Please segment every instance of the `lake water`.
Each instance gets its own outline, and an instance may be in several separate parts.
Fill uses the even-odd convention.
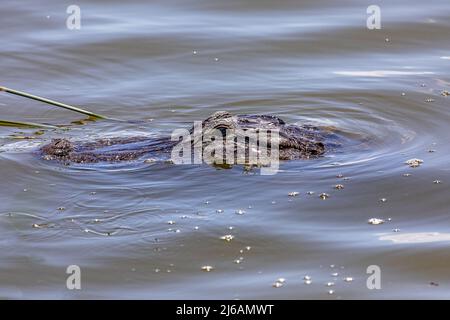
[[[414,1],[293,1],[210,0],[192,1],[76,1],[81,10],[81,30],[69,30],[66,26],[68,4],[57,1],[3,1],[0,11],[1,43],[0,55],[1,85],[87,108],[125,122],[100,121],[77,124],[71,122],[84,119],[78,114],[0,92],[0,119],[72,126],[67,130],[38,130],[0,127],[0,298],[10,298],[241,299],[299,299],[450,298],[450,134],[450,98],[441,93],[450,89],[450,3],[446,0]],[[32,150],[55,137],[89,140],[107,136],[170,134],[174,129],[185,128],[219,110],[226,110],[235,114],[275,114],[290,123],[309,123],[336,127],[352,139],[367,142],[356,148],[342,148],[317,159],[282,163],[278,174],[268,176],[236,167],[222,171],[207,165],[183,165],[128,163],[121,165],[66,166],[40,159]],[[81,290],[66,289],[66,267],[77,264],[81,270]],[[373,3],[381,7],[381,30],[368,30],[366,8]],[[368,290],[366,268],[375,265],[381,269],[381,290]],[[420,167],[412,168],[404,163],[412,157],[424,160]],[[383,224],[369,225],[369,218],[385,219]],[[285,278],[283,287],[272,287],[278,278]],[[234,235],[231,242],[220,239],[223,235]],[[322,192],[330,195],[325,201],[318,197]],[[210,272],[201,271],[207,265],[215,268]],[[311,276],[311,284],[305,284],[305,275]],[[289,192],[300,192],[297,197],[288,197]],[[340,183],[345,189],[334,189]]]

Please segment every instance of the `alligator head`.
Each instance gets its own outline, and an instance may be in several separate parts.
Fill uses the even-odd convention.
[[[213,149],[217,148],[217,137],[219,131],[223,138],[218,144],[231,144],[234,149],[235,163],[247,163],[242,159],[238,159],[238,150],[243,150],[241,156],[245,156],[247,160],[251,152],[250,148],[254,148],[257,153],[262,151],[258,149],[261,145],[265,146],[269,153],[277,151],[277,160],[286,160],[307,159],[317,157],[321,155],[325,152],[325,147],[321,137],[319,129],[313,126],[306,125],[300,126],[287,124],[281,119],[275,116],[269,115],[234,115],[225,111],[218,111],[206,119],[202,123],[202,133],[201,138],[203,150]],[[193,144],[200,143],[200,135],[193,139]],[[256,145],[250,146],[250,140],[256,138]],[[194,133],[195,127],[189,132]],[[210,145],[214,143],[216,144],[213,148]],[[265,139],[263,144],[261,139]]]

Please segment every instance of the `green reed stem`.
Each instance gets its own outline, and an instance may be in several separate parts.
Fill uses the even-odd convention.
[[[35,128],[51,129],[55,129],[59,127],[54,126],[41,124],[29,122],[9,121],[7,120],[0,120],[0,126],[18,127]]]
[[[103,119],[109,119],[108,117],[91,112],[77,107],[62,103],[52,100],[41,97],[16,90],[0,86],[0,91],[4,91],[4,92],[24,97],[30,99],[35,100],[52,105],[66,109],[83,114],[87,115],[94,118]]]

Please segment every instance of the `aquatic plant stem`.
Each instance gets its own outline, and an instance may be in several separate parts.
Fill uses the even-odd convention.
[[[0,120],[0,126],[19,127],[35,128],[50,129],[54,129],[58,128],[58,127],[50,125],[41,124],[29,122],[13,121],[4,120]]]
[[[94,118],[103,119],[109,119],[108,117],[91,112],[77,107],[62,103],[52,100],[41,97],[16,90],[5,87],[0,86],[0,91],[4,91],[4,92],[24,97],[30,99],[38,101],[52,105],[70,110],[76,112],[87,115]]]

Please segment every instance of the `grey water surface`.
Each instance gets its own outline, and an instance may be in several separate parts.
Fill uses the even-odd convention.
[[[66,26],[70,1],[3,1],[0,10],[0,85],[58,100],[126,121],[76,122],[85,119],[81,115],[0,92],[0,119],[26,121],[69,126],[70,130],[43,130],[0,127],[0,298],[91,299],[313,299],[450,298],[450,98],[444,95],[450,88],[450,2],[446,0],[417,1],[307,0],[255,1],[251,0],[75,1],[81,9],[81,30],[69,30]],[[356,147],[342,148],[315,160],[282,162],[276,175],[260,175],[258,169],[247,172],[238,166],[227,170],[204,165],[183,165],[131,163],[66,166],[40,159],[33,150],[57,136],[80,140],[129,135],[163,136],[178,128],[189,128],[195,120],[200,120],[221,109],[237,114],[254,113],[277,115],[290,123],[310,123],[337,128],[353,141],[365,141]],[[81,290],[66,289],[66,267],[77,264],[81,270]],[[373,3],[381,7],[381,30],[368,30],[366,8]],[[368,290],[366,269],[373,264],[381,269],[381,290]],[[412,169],[404,162],[415,157],[424,161],[421,166]],[[369,218],[385,219],[382,225],[367,224]],[[285,278],[283,287],[272,287],[278,278]],[[235,236],[229,243],[220,238],[225,235]],[[311,284],[304,284],[304,276],[311,276]],[[213,266],[213,271],[204,272],[202,266]],[[330,195],[325,201],[319,197],[322,192]],[[297,197],[288,197],[289,192],[300,192]]]

